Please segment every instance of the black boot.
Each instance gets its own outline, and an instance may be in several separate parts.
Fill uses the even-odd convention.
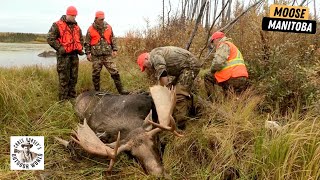
[[[126,91],[123,89],[123,87],[121,81],[120,76],[119,74],[116,74],[111,76],[113,78],[117,91],[118,89],[119,94],[126,95],[130,93]]]

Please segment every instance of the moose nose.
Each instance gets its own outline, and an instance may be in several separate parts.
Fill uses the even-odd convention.
[[[152,167],[150,170],[149,168],[149,173],[156,176],[163,176],[164,171],[162,167],[160,166],[156,166]]]

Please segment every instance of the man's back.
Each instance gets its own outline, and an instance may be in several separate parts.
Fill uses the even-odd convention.
[[[200,68],[200,63],[194,55],[188,51],[182,48],[171,46],[167,46],[163,47],[159,47],[154,49],[150,52],[150,59],[153,66],[157,69],[156,66],[165,64],[167,70],[169,75],[174,76],[178,76],[181,71],[182,70],[186,68],[192,69],[196,68]]]

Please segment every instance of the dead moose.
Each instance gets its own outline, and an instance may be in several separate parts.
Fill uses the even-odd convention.
[[[79,117],[84,119],[84,124],[78,124],[78,128],[73,132],[71,137],[73,141],[80,145],[84,150],[92,154],[107,157],[110,161],[108,171],[110,171],[116,159],[116,156],[123,151],[131,153],[139,162],[143,167],[147,174],[160,175],[164,175],[164,170],[159,151],[155,146],[155,136],[160,132],[164,130],[171,131],[177,136],[182,137],[176,130],[176,125],[172,115],[176,100],[176,94],[174,89],[169,90],[168,88],[160,86],[154,86],[149,88],[151,96],[139,94],[131,95],[119,95],[101,94],[94,92],[84,92],[77,97],[75,106],[75,110]],[[67,146],[68,142],[59,138],[55,138],[61,143]],[[158,123],[152,120],[158,119]],[[155,116],[155,110],[157,115]]]

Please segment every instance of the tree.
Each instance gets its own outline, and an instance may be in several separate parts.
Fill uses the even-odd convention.
[[[185,49],[189,50],[190,47],[193,39],[197,31],[199,23],[201,22],[201,20],[205,7],[207,3],[207,0],[204,0],[202,5],[201,6],[200,11],[197,18],[196,23],[191,36],[187,44]]]

